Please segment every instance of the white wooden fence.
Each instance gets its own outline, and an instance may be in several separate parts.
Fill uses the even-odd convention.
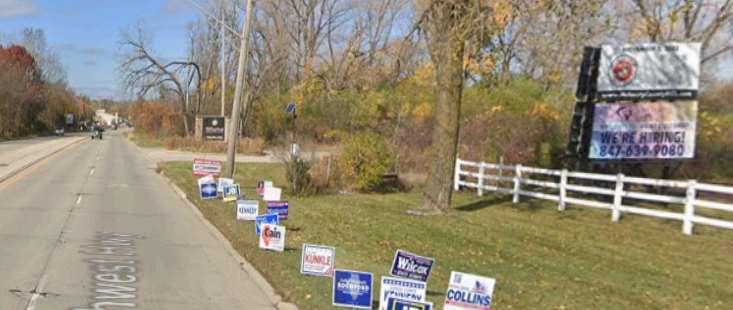
[[[696,213],[696,208],[703,208],[733,212],[733,187],[702,183],[692,180],[684,181],[629,177],[622,174],[612,175],[526,167],[519,165],[503,165],[483,162],[479,163],[457,159],[454,180],[454,190],[458,190],[462,187],[476,189],[480,197],[486,190],[513,195],[513,203],[519,202],[520,196],[524,196],[558,202],[558,211],[564,211],[567,204],[571,204],[611,210],[613,223],[619,221],[623,213],[635,214],[682,221],[682,232],[691,236],[694,224],[701,224],[733,229],[733,221],[702,216]],[[682,213],[672,212],[673,207],[658,209],[646,208],[640,205],[634,206],[623,204],[637,202],[651,207],[656,203],[671,205],[681,205]],[[649,192],[682,192],[678,195],[641,192],[645,188],[656,189]]]

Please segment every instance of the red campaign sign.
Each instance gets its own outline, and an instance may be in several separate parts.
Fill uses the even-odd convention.
[[[221,172],[222,162],[217,160],[198,159],[194,159],[192,168],[194,176],[204,176],[208,175],[219,176]]]

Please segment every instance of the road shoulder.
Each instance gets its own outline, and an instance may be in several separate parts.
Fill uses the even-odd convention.
[[[255,268],[238,253],[227,238],[215,227],[208,221],[200,211],[188,198],[184,191],[181,189],[169,178],[161,171],[157,175],[163,179],[177,195],[191,210],[200,222],[204,224],[212,235],[216,238],[227,251],[232,258],[239,263],[242,271],[246,273],[267,296],[267,297],[275,307],[281,310],[298,310],[296,305],[282,301],[281,296],[277,295],[274,289],[266,279],[261,275],[259,271]],[[160,159],[151,157],[147,152],[129,140],[125,140],[129,143],[133,144],[137,150],[141,152],[151,165],[155,166]]]

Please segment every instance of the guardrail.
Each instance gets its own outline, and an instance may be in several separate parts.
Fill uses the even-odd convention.
[[[696,214],[697,208],[703,208],[733,212],[733,187],[699,182],[695,180],[667,180],[624,176],[623,174],[612,175],[537,168],[518,165],[508,165],[468,161],[457,159],[454,180],[454,190],[459,191],[462,187],[476,189],[479,196],[483,195],[486,190],[513,195],[513,202],[518,203],[521,196],[553,201],[558,203],[558,211],[565,211],[568,204],[611,210],[613,223],[619,221],[623,213],[634,214],[681,221],[683,234],[692,235],[694,224],[708,225],[722,228],[733,229],[733,221],[713,218]],[[647,208],[641,205],[631,206],[624,202],[640,202],[652,206],[660,203],[668,205],[664,210]],[[669,205],[680,205],[684,208],[682,213],[671,212]],[[701,194],[718,197],[702,199]],[[644,192],[643,189],[656,189],[654,193]],[[668,194],[676,191],[678,195]],[[586,197],[576,197],[582,194]]]

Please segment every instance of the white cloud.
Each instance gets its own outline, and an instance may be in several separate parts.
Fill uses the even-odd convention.
[[[33,15],[37,14],[40,10],[39,6],[35,4],[32,0],[0,0],[0,18],[9,17],[16,17]]]

